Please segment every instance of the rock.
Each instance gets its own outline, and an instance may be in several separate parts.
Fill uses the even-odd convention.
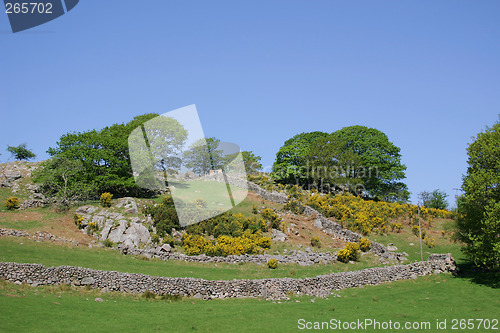
[[[125,231],[124,238],[122,238],[123,242],[126,239],[132,239],[137,240],[137,242],[136,246],[138,247],[140,242],[141,243],[149,243],[150,241],[150,236],[149,232],[147,228],[141,224],[135,223],[131,223],[130,227]]]
[[[285,233],[281,232],[281,231],[276,229],[272,229],[271,234],[272,232],[272,240],[275,241],[279,241],[283,242],[286,241],[287,237]]]
[[[399,249],[395,246],[391,245],[386,248],[390,251],[393,251],[394,252],[398,250]]]
[[[75,214],[79,214],[80,215],[85,214],[89,215],[92,214],[100,208],[93,206],[87,205],[85,206],[79,207],[75,212]]]
[[[313,226],[314,224],[314,228],[315,227],[319,229],[323,229],[322,223],[320,219],[316,219],[314,222]]]
[[[108,239],[109,239],[114,242],[120,242],[122,241],[122,237],[127,228],[127,226],[128,222],[125,220],[122,220],[118,221],[119,225],[115,228],[111,228],[113,229],[109,232]]]
[[[20,171],[9,171],[4,174],[4,175],[8,182],[11,182],[21,178],[22,176]]]
[[[83,285],[89,285],[94,284],[95,280],[93,277],[86,277],[82,279],[80,283]]]
[[[163,245],[160,249],[161,251],[170,252],[171,252],[172,249],[170,245],[168,244],[163,244]]]
[[[103,299],[98,297],[97,297],[93,300],[96,302],[103,302]]]
[[[409,243],[410,246],[414,246],[414,243]]]

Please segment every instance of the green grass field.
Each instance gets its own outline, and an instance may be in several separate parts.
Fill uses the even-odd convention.
[[[202,263],[191,263],[175,260],[163,261],[159,259],[148,260],[143,257],[122,255],[119,251],[105,248],[91,248],[50,243],[46,242],[37,242],[24,238],[0,237],[0,261],[7,262],[32,263],[38,263],[48,266],[70,265],[103,270],[113,270],[123,272],[148,274],[157,276],[178,277],[189,277],[202,278],[210,280],[253,279],[257,278],[286,277],[302,278],[350,270],[356,270],[371,267],[380,266],[379,260],[371,255],[363,256],[359,263],[352,264],[337,263],[328,265],[301,266],[297,264],[280,264],[276,270],[270,270],[267,266],[248,263],[240,264],[232,264],[220,263],[216,264]]]
[[[328,322],[333,319],[350,322],[359,320],[374,319],[379,322],[418,323],[423,326],[427,321],[431,326],[431,330],[417,329],[409,332],[466,332],[451,329],[452,319],[500,319],[500,288],[476,283],[469,277],[452,277],[449,273],[436,276],[421,277],[416,280],[400,281],[388,284],[343,290],[337,293],[342,297],[331,297],[327,299],[315,299],[312,303],[310,297],[292,297],[290,301],[274,302],[257,299],[234,299],[203,301],[187,298],[171,302],[158,298],[154,300],[144,298],[139,295],[126,295],[115,293],[102,293],[98,291],[66,286],[38,287],[19,286],[11,283],[0,282],[0,332],[116,332],[149,332],[154,331],[177,332],[292,332],[299,331],[299,319],[309,322]],[[436,329],[436,320],[447,320],[447,330]],[[368,329],[367,332],[398,332],[398,330],[378,330]],[[466,330],[472,332],[496,332],[491,330]],[[94,302],[95,297],[103,298],[104,302]]]

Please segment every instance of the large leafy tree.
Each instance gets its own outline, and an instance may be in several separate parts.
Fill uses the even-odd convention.
[[[35,172],[35,181],[41,183],[45,193],[49,195],[69,199],[81,199],[96,198],[100,193],[109,192],[118,195],[133,195],[144,194],[143,190],[138,187],[133,176],[129,153],[128,137],[132,131],[146,122],[158,116],[157,114],[146,114],[135,118],[127,124],[116,124],[102,129],[76,133],[70,133],[63,135],[57,143],[57,147],[48,149],[48,153],[53,157]],[[184,135],[181,130],[178,135]]]
[[[245,167],[247,174],[257,174],[261,169],[262,171],[261,157],[256,155],[251,151],[242,151],[242,156]]]
[[[184,152],[183,162],[185,166],[191,169],[196,174],[201,176],[210,173],[208,171],[222,168],[225,162],[224,153],[220,146],[220,140],[213,137],[204,139],[200,139],[190,145],[189,149]]]
[[[17,146],[8,146],[7,151],[11,153],[14,158],[19,161],[23,160],[27,160],[35,158],[36,156],[33,152],[26,147],[26,143],[24,143]]]
[[[366,192],[370,197],[377,198],[387,201],[407,201],[409,197],[409,193],[406,185],[402,181],[405,177],[406,166],[402,164],[401,159],[400,148],[390,142],[386,134],[376,129],[357,125],[343,128],[333,134],[346,143],[346,147],[350,149],[360,157],[360,167],[357,172],[358,177],[362,178]]]
[[[363,195],[363,188],[358,185],[363,185],[363,181],[356,174],[357,169],[360,165],[361,160],[359,155],[354,152],[351,148],[347,146],[347,142],[340,138],[334,134],[327,136],[318,138],[311,143],[306,157],[308,164],[308,169],[309,177],[313,182],[313,187],[323,192],[329,192],[332,190],[339,190],[353,192],[359,195]]]
[[[325,132],[315,131],[317,132],[302,133],[296,135],[285,142],[276,155],[276,160],[273,165],[273,177],[279,182],[286,184],[293,184],[306,185],[312,182],[308,169],[309,167],[307,157],[311,145],[316,139],[326,137],[329,135]]]
[[[465,244],[464,251],[476,266],[493,270],[500,268],[500,142],[500,122],[478,134],[474,142],[468,146],[467,151],[469,156],[467,173],[464,178],[462,187],[464,194],[458,202],[458,210],[460,214],[458,221],[458,236]]]
[[[301,133],[286,141],[284,145],[279,151],[273,167],[273,175],[277,181],[287,184],[298,184],[303,186],[313,184],[321,186],[321,182],[326,183],[332,186],[350,190],[361,195],[388,201],[407,201],[409,196],[408,188],[401,180],[405,178],[406,167],[401,163],[400,149],[388,140],[387,136],[381,131],[363,126],[352,126],[344,128],[329,135],[323,132]],[[318,175],[318,171],[323,170],[323,175]]]

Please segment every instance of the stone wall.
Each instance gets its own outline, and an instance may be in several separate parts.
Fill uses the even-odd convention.
[[[442,255],[433,254],[427,261],[408,264],[373,268],[355,271],[336,273],[309,278],[300,279],[286,278],[275,278],[251,280],[208,280],[192,278],[175,278],[151,276],[140,274],[122,273],[114,271],[103,271],[71,266],[48,267],[38,264],[25,264],[5,262],[0,263],[0,278],[16,283],[26,283],[32,286],[59,284],[86,285],[106,291],[119,291],[133,293],[142,293],[147,290],[159,295],[168,294],[194,297],[207,299],[233,297],[263,297],[267,299],[287,299],[287,293],[325,297],[337,290],[365,285],[377,285],[382,283],[405,279],[414,279],[419,276],[449,272],[454,272],[456,268],[455,263],[450,254]]]
[[[254,255],[230,255],[225,257],[217,256],[208,256],[204,254],[195,256],[189,256],[182,253],[162,251],[160,247],[152,249],[141,249],[134,247],[123,247],[119,246],[118,249],[121,249],[124,254],[133,255],[141,255],[150,258],[158,258],[164,260],[182,260],[188,262],[221,263],[237,264],[238,263],[246,263],[265,264],[271,259],[276,259],[278,263],[289,264],[298,264],[302,266],[309,266],[317,264],[326,264],[335,262],[337,258],[336,254],[325,252],[316,252],[307,247],[305,251],[297,250],[299,251],[291,250],[284,255],[272,255],[268,254]]]

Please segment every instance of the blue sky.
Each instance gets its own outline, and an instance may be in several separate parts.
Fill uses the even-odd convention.
[[[380,129],[400,148],[407,171],[407,182],[415,204],[419,191],[440,189],[449,193],[451,203],[467,166],[466,148],[472,137],[489,125],[493,125],[500,115],[500,1],[297,1],[166,1],[82,0],[72,11],[57,19],[41,26],[15,34],[11,32],[6,13],[0,14],[0,162],[11,160],[5,147],[26,142],[41,160],[47,158],[46,149],[54,146],[61,135],[71,131],[85,131],[131,120],[134,116],[150,112],[162,113],[191,104],[196,104],[206,135],[239,144],[243,150],[251,150],[260,155],[265,166],[270,166],[283,142],[295,134],[317,130],[331,132],[350,125],[363,125]]]

